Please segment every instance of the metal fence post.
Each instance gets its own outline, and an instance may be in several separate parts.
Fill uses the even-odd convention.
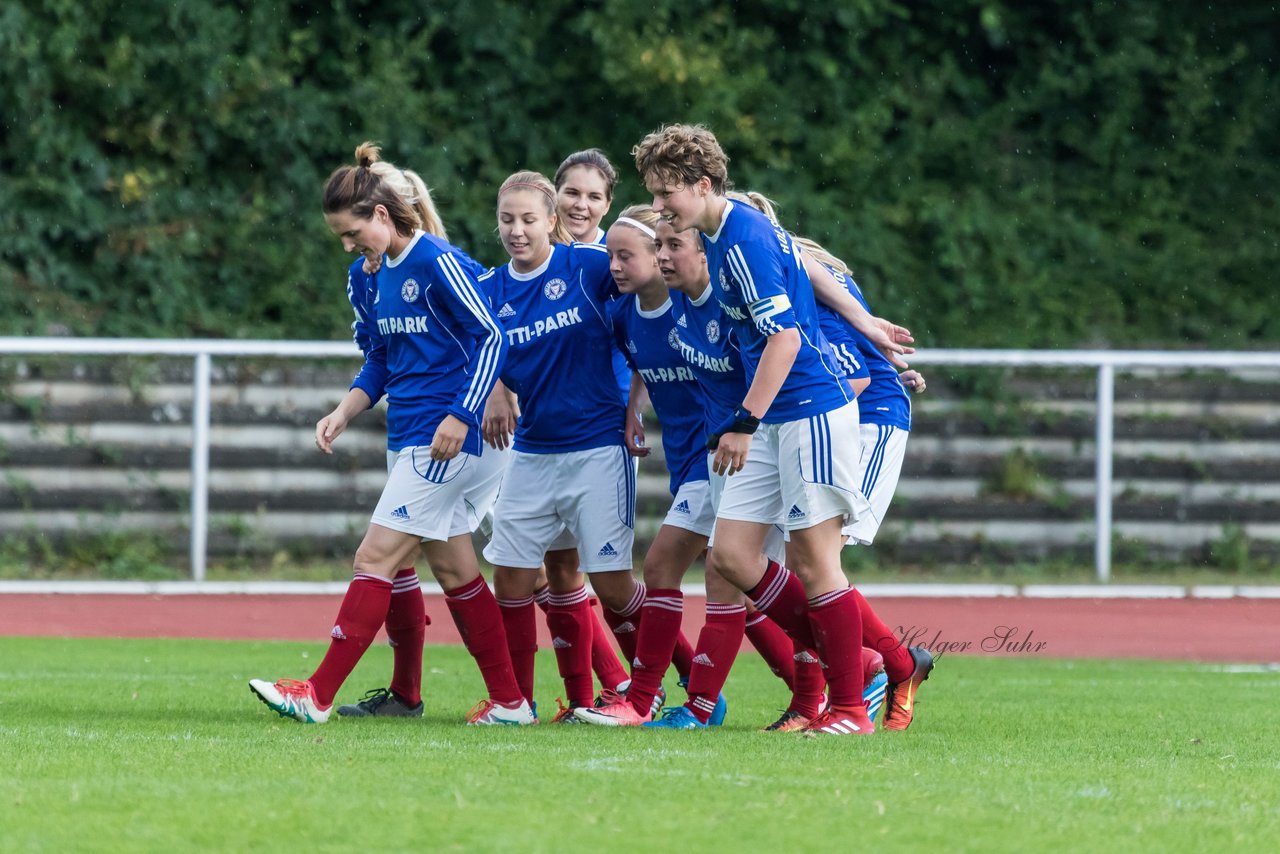
[[[190,558],[192,581],[204,582],[206,574],[208,525],[208,486],[210,430],[211,364],[210,352],[200,352],[195,356],[193,386],[192,416]]]
[[[1111,577],[1112,539],[1112,477],[1114,422],[1114,364],[1108,363],[1099,366],[1097,388],[1095,462],[1096,475],[1095,484],[1095,560],[1096,578],[1099,583],[1108,583]]]

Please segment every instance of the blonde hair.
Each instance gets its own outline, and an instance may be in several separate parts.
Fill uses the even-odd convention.
[[[640,223],[651,229],[655,229],[661,218],[649,205],[637,204],[628,207],[621,212],[614,224],[618,224],[622,219],[629,219]],[[620,223],[625,225],[628,223]]]
[[[545,213],[555,222],[549,237],[551,245],[569,244],[574,242],[574,238],[557,215],[556,190],[550,180],[540,173],[527,170],[512,174],[503,182],[498,191],[497,196],[499,201],[504,193],[515,190],[533,191],[543,199]]]
[[[705,176],[710,179],[712,191],[721,195],[733,187],[727,172],[728,158],[712,132],[703,125],[676,124],[664,126],[643,138],[632,150],[637,169],[645,183],[652,177],[668,184],[691,186]]]
[[[327,214],[349,211],[352,215],[362,218],[370,218],[379,204],[386,209],[397,232],[408,236],[423,225],[418,211],[379,174],[374,167],[381,162],[379,146],[371,142],[364,142],[355,149],[356,164],[339,167],[327,179],[322,199],[322,210]]]
[[[416,172],[406,169],[402,170],[387,161],[375,160],[369,167],[381,180],[385,182],[411,206],[418,215],[424,231],[447,241],[447,233],[433,201],[430,191],[424,180]],[[378,153],[378,147],[367,143],[373,149],[376,157]]]
[[[844,275],[851,275],[851,270],[843,260],[834,255],[814,240],[792,234],[792,240],[804,252],[812,257],[819,263]],[[754,191],[740,192],[728,192],[727,197],[735,201],[750,205],[768,217],[776,226],[781,227],[776,211],[776,203],[762,194]]]

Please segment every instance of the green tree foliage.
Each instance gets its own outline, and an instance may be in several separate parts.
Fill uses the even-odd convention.
[[[787,226],[823,242],[850,262],[878,311],[910,323],[924,343],[939,346],[1178,345],[1236,347],[1275,345],[1280,333],[1271,277],[1279,265],[1280,126],[1275,97],[1277,15],[1262,3],[1207,7],[1184,0],[1033,3],[991,0],[907,3],[888,0],[718,2],[711,0],[475,2],[139,0],[21,0],[0,6],[0,229],[0,332],[39,335],[52,328],[99,335],[337,338],[345,334],[344,257],[318,214],[322,179],[365,138],[379,140],[391,161],[417,169],[432,185],[454,241],[487,264],[503,260],[493,229],[493,191],[515,168],[553,170],[565,153],[594,144],[611,154],[623,175],[617,205],[645,198],[628,157],[633,143],[665,121],[700,121],[715,129],[729,154],[735,183],[776,197]]]

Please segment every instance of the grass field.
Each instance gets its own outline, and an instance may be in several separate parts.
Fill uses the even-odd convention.
[[[428,648],[427,716],[419,720],[334,721],[313,727],[279,719],[248,692],[249,677],[307,676],[323,649],[315,644],[185,641],[81,641],[0,637],[0,851],[235,850],[343,851],[853,851],[865,846],[881,850],[1224,850],[1247,846],[1270,850],[1280,838],[1280,751],[1276,737],[1280,671],[1173,663],[945,658],[922,690],[918,722],[910,731],[863,738],[782,737],[754,732],[785,704],[782,688],[754,655],[743,655],[729,683],[729,719],[722,730],[694,732],[617,731],[583,727],[467,728],[458,723],[481,692],[479,677],[460,647]],[[386,681],[391,653],[381,646],[371,651],[338,699],[349,700]],[[553,658],[542,652],[539,661],[539,702],[548,717],[556,694]]]

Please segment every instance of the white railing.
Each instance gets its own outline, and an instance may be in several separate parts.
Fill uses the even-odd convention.
[[[921,351],[909,358],[913,366],[1067,367],[1097,369],[1095,496],[1095,568],[1098,582],[1109,582],[1111,572],[1112,467],[1114,423],[1114,380],[1116,368],[1280,369],[1280,352],[1167,351],[999,350],[938,349]],[[350,342],[290,342],[284,341],[42,338],[0,337],[0,354],[57,355],[123,355],[186,356],[194,359],[192,420],[190,557],[192,580],[205,581],[207,554],[209,443],[212,357],[253,357],[304,358],[360,357],[357,348]]]

